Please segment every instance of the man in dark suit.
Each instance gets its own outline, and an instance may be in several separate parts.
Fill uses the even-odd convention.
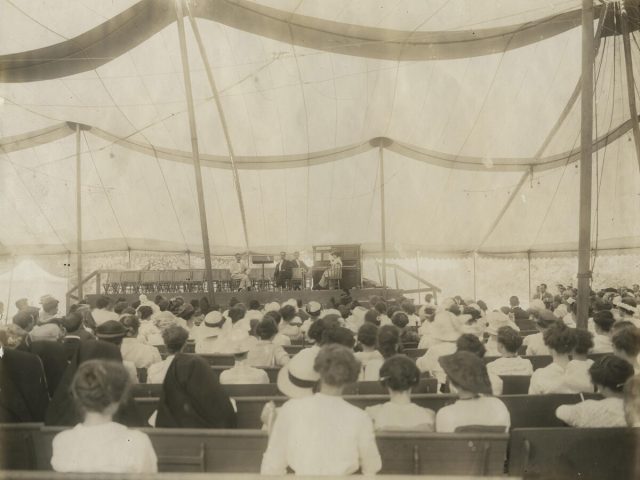
[[[285,288],[292,275],[293,262],[287,260],[286,256],[286,252],[280,252],[280,259],[276,265],[274,276],[274,280],[277,287]]]

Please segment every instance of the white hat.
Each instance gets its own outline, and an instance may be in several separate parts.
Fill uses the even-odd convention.
[[[219,334],[226,320],[223,316],[219,311],[210,311],[205,317],[203,322],[204,328],[205,326],[204,332],[206,336],[215,336]]]
[[[290,398],[299,398],[309,396],[313,394],[313,388],[320,379],[319,373],[314,370],[314,363],[319,350],[313,347],[303,349],[299,352],[284,366],[280,370],[278,374],[277,383],[278,389],[284,394]]]
[[[57,341],[61,335],[61,331],[57,324],[53,323],[49,323],[45,324],[36,326],[31,330],[30,335],[31,339],[35,341],[43,340],[48,341]]]
[[[307,305],[306,309],[307,313],[314,315],[315,315],[319,314],[322,309],[322,305],[319,302],[315,301],[310,301]]]
[[[336,315],[341,318],[341,314],[339,310],[331,308],[332,309],[327,309],[321,312],[320,318],[323,318],[331,314]]]
[[[237,329],[232,331],[228,337],[229,347],[229,352],[232,354],[241,354],[248,353],[253,346],[252,337],[249,336],[247,331],[241,329]]]
[[[497,311],[493,311],[488,313],[486,318],[488,325],[486,332],[491,335],[497,335],[499,328],[504,327],[510,327],[517,331],[521,329],[505,314],[501,312]]]
[[[57,299],[53,296],[49,294],[48,294],[41,297],[40,298],[40,304],[55,303],[59,303],[59,300]]]
[[[265,305],[264,310],[265,312],[274,311],[279,311],[280,309],[280,305],[276,302],[270,302]]]
[[[288,305],[295,307],[293,308],[297,308],[297,302],[295,299],[291,298],[292,299],[289,299],[285,302],[281,305],[283,306]]]

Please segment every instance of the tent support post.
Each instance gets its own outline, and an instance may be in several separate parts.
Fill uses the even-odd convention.
[[[235,163],[235,155],[226,119],[213,73],[197,23],[191,12],[187,1],[186,7],[192,30],[194,34],[205,69],[210,87],[216,104],[217,110],[224,134],[227,147],[232,168],[234,183],[238,200],[245,240],[246,251],[248,259],[247,260],[250,264],[250,253],[249,240],[246,216],[241,187],[238,169]]]
[[[79,299],[83,299],[83,287],[82,283],[83,277],[83,262],[82,239],[82,201],[81,184],[82,180],[81,161],[81,133],[80,124],[76,123],[76,206],[77,246],[77,284],[78,288],[77,293]],[[69,308],[69,304],[65,307]]]
[[[379,149],[380,194],[381,208],[381,233],[382,255],[382,284],[383,288],[387,288],[387,269],[386,246],[386,227],[385,204],[385,193],[384,156],[384,148],[381,141],[378,147]]]
[[[530,301],[532,297],[531,286],[531,252],[527,250],[528,273],[528,291],[529,301]]]
[[[477,301],[477,276],[476,272],[477,266],[477,252],[474,251],[472,255],[473,255],[473,295],[474,301]]]
[[[621,14],[621,21],[626,75],[630,116],[632,123],[632,127],[637,159],[640,169],[640,128],[638,122],[638,115],[635,96],[635,83],[633,71],[632,59],[630,43],[630,36],[628,24],[628,15],[623,1],[622,3]]]
[[[581,132],[580,187],[579,236],[578,269],[578,298],[577,327],[586,330],[589,309],[591,273],[590,269],[591,231],[592,164],[593,106],[594,34],[593,24],[594,20],[594,13],[593,0],[582,0],[582,63]]]
[[[175,3],[176,19],[177,23],[186,96],[193,158],[201,230],[206,273],[206,283],[209,302],[214,303],[212,267],[206,211],[199,151],[196,120],[195,115],[186,41],[184,25],[184,16],[182,8],[182,4],[183,0],[177,0]]]

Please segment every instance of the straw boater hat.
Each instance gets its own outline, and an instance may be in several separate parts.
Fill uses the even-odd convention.
[[[302,350],[297,354],[284,366],[280,369],[277,380],[278,389],[284,394],[290,398],[299,398],[312,395],[314,387],[320,379],[320,375],[314,369],[314,364],[318,351],[316,348],[308,348]]]
[[[501,312],[496,311],[488,312],[486,319],[488,324],[486,332],[491,335],[498,335],[498,330],[502,327],[510,327],[519,332],[519,328],[508,316]]]
[[[226,320],[220,312],[216,311],[211,311],[206,315],[204,319],[203,324],[205,328],[203,333],[207,336],[216,336],[220,334],[223,326]]]
[[[307,313],[311,315],[319,315],[322,309],[322,307],[320,303],[316,301],[311,301],[307,304],[306,309]]]
[[[491,385],[485,364],[483,360],[475,354],[467,351],[460,351],[453,354],[440,357],[439,362],[451,382],[468,391],[477,394],[492,395],[492,390]]]

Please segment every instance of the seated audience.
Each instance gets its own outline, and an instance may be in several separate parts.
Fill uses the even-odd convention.
[[[231,353],[234,355],[234,367],[223,371],[220,375],[220,384],[265,384],[269,383],[269,378],[267,374],[264,370],[252,367],[247,360],[249,352],[255,344],[255,338],[249,336],[247,332],[239,331],[234,331],[228,338]]]
[[[389,392],[390,400],[386,403],[368,407],[364,410],[372,417],[375,430],[401,430],[434,431],[435,413],[430,409],[421,407],[411,402],[411,390],[420,383],[420,373],[413,360],[403,355],[395,355],[385,361],[380,370],[380,382]]]
[[[626,381],[623,392],[624,396],[623,403],[624,401],[624,409],[626,422],[629,427],[638,428],[640,427],[640,375],[635,375]]]
[[[403,301],[400,306],[403,312],[408,316],[409,322],[409,326],[412,327],[419,328],[422,323],[419,316],[416,313],[416,308],[412,301]]]
[[[497,334],[497,347],[500,358],[497,359],[487,364],[487,369],[489,373],[497,376],[520,375],[532,375],[533,371],[533,367],[531,361],[527,359],[519,357],[518,352],[523,342],[522,338],[518,332],[509,326],[505,326],[498,329]]]
[[[594,346],[592,349],[592,353],[596,354],[603,353],[613,353],[612,336],[612,328],[615,323],[615,320],[611,311],[609,310],[601,310],[594,314],[593,319],[595,332],[594,341]]]
[[[562,405],[556,409],[556,416],[569,425],[575,427],[590,428],[621,427],[626,426],[625,412],[623,402],[623,388],[627,380],[633,376],[633,367],[626,361],[613,355],[608,355],[595,361],[589,370],[592,382],[596,386],[596,391],[605,397],[601,400],[586,400],[574,405]]]
[[[44,370],[40,359],[37,355],[14,349],[27,334],[16,325],[5,325],[0,330],[0,345],[3,350],[3,354],[0,358],[0,423],[43,422],[49,402],[49,394]]]
[[[400,340],[400,331],[393,325],[386,325],[379,328],[377,340],[378,350],[383,358],[370,359],[364,369],[364,380],[367,381],[379,380],[380,376],[380,370],[385,360],[399,353],[401,345]]]
[[[51,464],[54,470],[60,472],[123,473],[157,473],[157,459],[149,437],[138,430],[132,430],[121,424],[114,422],[113,418],[123,400],[126,396],[129,385],[128,375],[122,364],[114,361],[92,360],[83,363],[76,371],[71,387],[73,397],[83,414],[83,422],[70,429],[57,434],[53,439]]]
[[[464,334],[456,341],[456,351],[467,351],[475,354],[480,358],[484,358],[486,351],[485,347],[478,338],[478,337],[472,334]],[[493,395],[501,395],[503,390],[503,380],[498,376],[488,372],[489,379],[491,384]]]
[[[550,355],[549,350],[544,340],[544,332],[558,320],[553,313],[545,308],[531,310],[531,317],[535,320],[538,333],[526,336],[523,341],[523,344],[527,347],[526,352],[526,356],[543,355]]]
[[[40,303],[42,307],[39,313],[38,325],[42,325],[51,322],[51,321],[59,318],[58,312],[59,308],[59,302],[56,298],[49,294],[40,297]]]
[[[279,326],[279,333],[288,337],[293,341],[298,340],[302,337],[301,328],[302,323],[296,315],[296,308],[287,304],[280,309],[280,313],[282,317],[282,321]]]
[[[557,319],[554,324],[547,328],[544,332],[544,341],[552,357],[552,363],[545,367],[535,370],[532,375],[529,390],[529,394],[567,393],[576,393],[566,384],[566,369],[570,361],[569,356],[572,352],[574,348],[576,340],[571,329]]]
[[[387,314],[387,305],[384,301],[380,301],[374,305],[374,309],[378,315],[378,321],[381,326],[390,325],[392,324],[390,318]]]
[[[214,354],[222,352],[224,340],[220,340],[225,319],[220,312],[215,310],[210,312],[206,315],[202,324],[199,328],[200,331],[195,343],[195,353],[202,354]]]
[[[352,352],[347,348],[337,345],[329,345],[322,348],[315,359],[314,369],[320,376],[319,392],[312,395],[290,400],[282,406],[273,426],[268,445],[262,461],[261,473],[271,475],[285,475],[289,466],[296,475],[349,475],[359,470],[365,475],[375,474],[381,467],[381,460],[376,443],[372,422],[366,413],[341,398],[343,387],[357,380],[360,367]]]
[[[487,352],[487,356],[500,356],[501,354],[499,350],[497,338],[499,329],[504,327],[508,327],[517,332],[519,332],[519,328],[509,317],[509,316],[501,312],[493,311],[487,314],[486,319],[487,325],[486,332],[489,336],[485,346]]]
[[[148,367],[147,376],[147,383],[154,384],[159,384],[163,383],[168,369],[176,354],[182,352],[190,334],[187,330],[177,325],[173,325],[163,330],[162,335],[167,351],[167,357],[163,360],[153,364]]]
[[[636,374],[640,373],[640,367],[638,363],[638,356],[640,353],[640,329],[632,325],[615,331],[612,337],[613,353],[617,356],[625,360],[631,364]]]
[[[145,369],[152,365],[162,360],[159,352],[157,348],[153,346],[145,344],[139,341],[138,336],[138,332],[140,325],[139,319],[134,315],[127,314],[122,316],[120,321],[126,330],[126,335],[123,339],[121,347],[122,356],[124,361],[128,361],[133,363],[137,369]]]
[[[442,303],[442,309],[436,313],[433,322],[429,323],[425,322],[421,328],[422,337],[418,347],[430,349],[437,344],[444,343],[454,344],[458,337],[463,333],[467,333],[464,327],[465,323],[472,317],[466,316],[462,317],[460,308],[453,299],[449,298]],[[444,354],[452,353],[456,350],[453,345],[449,345]],[[425,325],[428,325],[428,334],[425,334]],[[421,371],[425,371],[425,368],[418,364]],[[437,362],[437,356],[435,361]]]
[[[318,302],[314,301],[310,301],[306,307],[306,311],[308,318],[302,323],[301,330],[302,334],[306,336],[308,333],[309,329],[314,322],[319,319],[322,311],[322,305]]]
[[[264,318],[257,323],[256,332],[259,340],[251,348],[248,354],[247,363],[252,366],[266,367],[281,366],[286,365],[289,361],[289,356],[282,346],[274,343],[274,339],[277,334],[277,327],[271,318]]]
[[[77,311],[67,314],[62,321],[62,324],[66,333],[61,340],[67,353],[67,359],[70,360],[78,349],[79,343],[83,341],[95,339],[95,337],[83,327],[83,317],[81,313]]]
[[[417,327],[410,325],[409,318],[407,314],[402,311],[397,311],[391,315],[391,323],[398,328],[401,333],[400,340],[403,345],[410,345],[417,346],[420,340],[420,337],[417,331]]]
[[[97,327],[108,320],[118,320],[119,316],[118,314],[108,309],[109,308],[111,301],[109,297],[103,296],[96,299],[96,308],[92,311],[92,315],[94,319]]]
[[[459,428],[503,426],[505,433],[510,429],[510,415],[508,409],[500,399],[491,396],[491,385],[486,368],[482,359],[471,352],[460,351],[450,355],[440,357],[439,361],[447,376],[451,392],[457,394],[459,399],[452,405],[443,407],[436,413],[436,432],[456,432]]]
[[[127,331],[123,324],[118,321],[113,320],[109,320],[97,326],[96,335],[98,339],[116,346],[122,351],[122,346],[123,340],[127,333]],[[138,383],[137,370],[135,365],[132,361],[123,359],[122,358],[122,363],[129,373],[131,378],[132,383]]]
[[[516,296],[511,296],[509,300],[509,312],[507,312],[511,317],[518,327],[522,330],[532,330],[536,328],[535,322],[531,320],[528,312],[521,308],[519,298]]]
[[[264,314],[263,318],[272,320],[278,329],[278,333],[274,336],[273,341],[274,344],[282,346],[291,346],[291,338],[288,336],[283,334],[279,332],[279,327],[282,317],[278,309],[275,311],[268,311]]]
[[[149,420],[157,427],[162,428],[236,428],[236,414],[228,396],[220,386],[219,382],[206,360],[196,355],[177,353],[167,370],[163,384],[156,417]]]
[[[377,347],[378,327],[371,323],[367,322],[362,325],[358,331],[357,336],[358,345],[360,346],[361,351],[355,353],[356,359],[360,362],[361,366],[360,380],[364,379],[364,371],[369,361],[376,360],[383,360],[383,357]]]
[[[565,372],[565,384],[574,392],[593,393],[594,389],[589,373],[589,369],[593,363],[587,356],[593,345],[593,335],[586,330],[576,329],[572,329],[571,332],[575,338],[575,345],[571,356],[572,358],[567,365]]]

